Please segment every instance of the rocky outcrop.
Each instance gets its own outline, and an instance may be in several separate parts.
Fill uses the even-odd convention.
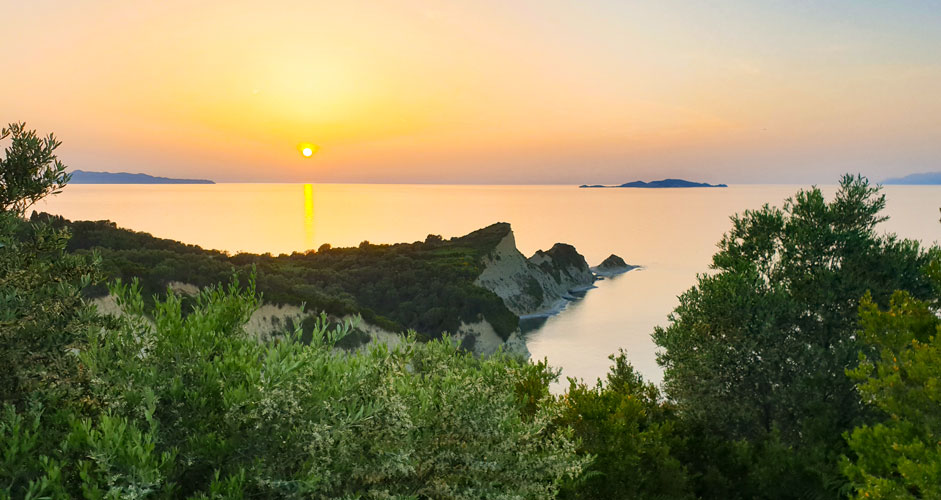
[[[263,340],[269,340],[285,334],[301,323],[308,314],[299,306],[291,305],[279,305],[264,303],[255,310],[245,325],[245,330]]]
[[[592,284],[594,278],[585,258],[571,245],[560,243],[556,243],[550,250],[546,251],[539,250],[528,260],[553,278],[557,286],[568,289],[581,289]]]
[[[619,256],[612,254],[603,261],[597,266],[591,269],[595,274],[596,276],[607,277],[624,273],[640,266],[629,265]]]
[[[502,230],[503,234],[499,242],[483,260],[484,268],[474,284],[493,292],[501,298],[509,310],[521,317],[555,313],[563,307],[572,292],[585,290],[593,285],[594,277],[585,260],[571,245],[557,244],[547,251],[538,251],[529,259],[522,255],[516,247],[514,234],[506,223],[489,227]]]

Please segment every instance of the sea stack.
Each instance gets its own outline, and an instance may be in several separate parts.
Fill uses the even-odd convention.
[[[592,269],[596,276],[609,277],[627,272],[640,266],[629,265],[620,257],[614,254],[612,254],[601,262],[602,263]]]

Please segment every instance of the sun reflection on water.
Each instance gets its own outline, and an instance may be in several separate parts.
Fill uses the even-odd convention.
[[[314,213],[313,190],[312,184],[304,184],[304,223],[305,245],[306,249],[312,249],[314,246]]]

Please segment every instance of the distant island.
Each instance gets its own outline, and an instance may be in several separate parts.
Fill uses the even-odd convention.
[[[634,181],[615,186],[601,185],[589,185],[585,184],[578,186],[581,188],[684,188],[727,187],[726,183],[714,185],[706,183],[700,183],[679,179],[665,179],[663,180],[647,182],[641,181]]]
[[[105,172],[97,172],[78,170],[73,170],[70,184],[215,184],[212,180],[198,179],[178,179],[162,177],[158,177],[140,173],[131,173],[121,172],[117,173]]]
[[[903,177],[886,179],[882,184],[891,185],[941,185],[941,172],[929,172],[927,173],[917,173],[908,175]]]

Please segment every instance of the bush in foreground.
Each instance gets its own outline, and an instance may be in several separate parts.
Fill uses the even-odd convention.
[[[700,276],[697,285],[683,294],[667,328],[657,328],[653,339],[663,350],[658,358],[665,371],[665,389],[684,419],[713,439],[725,440],[729,447],[711,447],[715,450],[731,450],[733,455],[702,460],[700,466],[742,463],[736,456],[749,457],[744,476],[734,469],[724,471],[742,498],[790,498],[835,496],[845,485],[836,463],[845,449],[842,433],[870,420],[873,412],[864,405],[845,370],[858,364],[858,352],[872,350],[857,337],[858,305],[867,290],[875,303],[885,306],[894,290],[907,290],[917,298],[931,293],[931,284],[922,271],[931,258],[916,242],[876,234],[876,225],[883,220],[884,196],[863,177],[844,176],[834,200],[826,202],[820,189],[802,190],[781,209],[767,207],[733,218],[733,227],[720,243],[720,250],[713,258],[713,274]],[[728,499],[728,490],[715,496]]]
[[[65,493],[93,498],[246,496],[258,498],[313,497],[350,498],[552,498],[561,481],[579,474],[584,460],[576,457],[570,431],[550,424],[560,410],[548,397],[527,413],[512,381],[528,378],[538,366],[500,354],[483,360],[461,352],[447,339],[421,344],[409,339],[391,349],[379,344],[359,353],[347,354],[331,348],[346,329],[328,330],[320,323],[309,346],[296,336],[262,344],[241,329],[257,303],[251,287],[242,291],[235,283],[226,289],[214,286],[200,293],[193,311],[184,316],[179,298],[173,295],[157,303],[153,318],[143,315],[143,302],[135,286],[117,286],[113,289],[124,311],[114,328],[91,329],[80,367],[89,374],[91,398],[100,410],[96,416],[73,418],[59,454],[13,456],[0,475],[17,475],[22,460],[32,463],[35,476],[16,482],[36,494]],[[42,438],[41,421],[7,408],[0,429],[10,454]]]
[[[629,363],[625,352],[621,351],[618,356],[609,356],[614,363],[604,383],[600,380],[593,386],[570,379],[570,385],[562,400],[565,407],[560,423],[572,427],[579,442],[578,452],[594,457],[582,478],[564,488],[560,497],[564,499],[693,499],[685,469],[674,455],[676,448],[682,448],[683,440],[675,428],[677,422],[672,406],[661,398],[659,391],[653,384],[645,382]]]
[[[843,470],[855,485],[858,499],[904,499],[941,498],[941,322],[938,306],[939,293],[934,302],[914,300],[907,292],[896,292],[887,310],[881,310],[868,296],[861,306],[861,338],[878,349],[878,356],[863,357],[859,367],[849,372],[858,382],[858,388],[864,400],[878,408],[885,415],[881,422],[856,428],[845,435],[855,458],[844,460]],[[936,278],[941,276],[941,260],[935,263]]]

